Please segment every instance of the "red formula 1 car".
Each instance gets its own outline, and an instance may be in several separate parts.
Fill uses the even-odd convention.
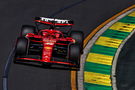
[[[51,18],[39,17],[35,17],[36,27],[35,26],[27,25],[23,25],[21,31],[21,33],[17,40],[16,45],[16,47],[15,62],[35,62],[42,63],[42,65],[47,65],[57,64],[70,66],[79,68],[80,64],[80,57],[83,52],[83,32],[79,31],[70,31],[70,29],[68,30],[61,30],[60,28],[72,27],[73,23],[73,21],[69,20],[55,19]],[[42,30],[40,27],[39,29],[40,25],[44,25],[45,25],[43,29],[43,26],[42,26]],[[46,26],[48,27],[45,27]]]

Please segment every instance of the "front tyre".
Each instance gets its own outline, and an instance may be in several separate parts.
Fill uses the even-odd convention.
[[[80,66],[80,57],[81,55],[80,50],[80,46],[77,44],[71,44],[69,47],[69,60],[77,65],[78,69]]]
[[[16,55],[26,55],[28,51],[28,39],[24,37],[20,37],[17,39],[16,48]]]

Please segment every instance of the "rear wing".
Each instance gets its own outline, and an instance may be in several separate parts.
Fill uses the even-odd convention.
[[[68,20],[58,19],[50,18],[40,17],[36,17],[35,20],[37,22],[49,25],[60,26],[72,26],[73,25],[73,21],[72,20]]]

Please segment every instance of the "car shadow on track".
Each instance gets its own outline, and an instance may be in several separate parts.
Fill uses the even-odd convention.
[[[44,66],[41,64],[34,64],[22,62],[13,62],[16,64],[25,65],[26,66],[30,66],[38,68],[47,69],[52,69],[65,70],[74,71],[78,71],[80,69],[73,67],[68,66],[58,65],[45,66],[44,64]]]

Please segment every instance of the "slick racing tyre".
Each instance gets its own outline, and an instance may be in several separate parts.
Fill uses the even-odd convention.
[[[70,36],[71,37],[74,39],[75,39],[75,44],[78,44],[80,47],[80,51],[82,55],[83,51],[83,46],[84,36],[83,32],[79,31],[71,31]]]
[[[31,25],[23,25],[21,29],[21,36],[25,36],[29,33],[31,33],[35,34],[36,32],[36,27]]]
[[[81,53],[80,52],[80,48],[79,44],[71,44],[69,47],[69,60],[77,65],[78,68],[80,65],[80,57]]]
[[[16,48],[16,55],[26,55],[28,51],[28,39],[24,37],[20,37],[17,39]]]

